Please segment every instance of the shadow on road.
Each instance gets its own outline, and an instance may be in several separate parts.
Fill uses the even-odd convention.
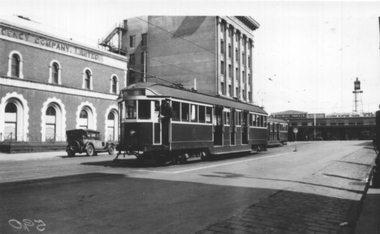
[[[242,178],[246,178],[259,180],[274,181],[289,182],[301,184],[314,186],[319,187],[329,188],[339,190],[346,191],[359,194],[361,194],[364,192],[361,190],[357,190],[342,188],[340,187],[327,185],[312,183],[300,181],[290,180],[277,179],[256,177],[246,176],[242,174],[231,173],[221,172],[214,172],[214,174],[210,175],[202,175],[201,173],[201,176],[206,177],[216,177],[229,179]],[[367,181],[361,181],[356,179],[350,178],[345,178],[346,179],[354,180],[357,182],[354,182],[359,184],[359,183],[364,185]],[[325,174],[323,175],[338,177],[344,178],[338,175],[333,175]]]
[[[168,167],[177,166],[178,164],[169,163],[166,165],[162,165],[158,164],[153,160],[149,160],[143,161],[137,159],[133,156],[130,157],[116,160],[112,160],[92,162],[84,162],[80,165],[98,166],[118,168],[136,168],[159,167]],[[220,155],[211,157],[208,161],[216,161],[233,160],[239,158],[247,157],[252,156],[256,156],[260,154],[246,154],[248,153],[243,154],[239,153],[241,154],[232,154]],[[195,158],[187,161],[185,164],[189,165],[190,164],[205,163],[199,158]]]

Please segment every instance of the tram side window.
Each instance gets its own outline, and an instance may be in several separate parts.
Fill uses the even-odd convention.
[[[212,123],[212,107],[206,107],[206,123]]]
[[[252,114],[252,126],[256,126],[256,115],[254,114]]]
[[[191,108],[191,122],[198,122],[198,107],[197,105],[193,105],[192,103]]]
[[[151,115],[151,110],[150,105],[151,101],[149,100],[139,100],[138,107],[138,115],[139,119],[150,119]]]
[[[261,120],[261,116],[259,115],[255,116],[257,117],[256,120],[256,126],[260,126],[258,127],[262,126],[260,124]]]
[[[185,103],[182,103],[182,121],[184,121],[188,122],[189,120],[189,104]]]
[[[237,112],[236,113],[236,125],[239,126],[241,125],[241,112],[239,111]]]
[[[263,116],[263,127],[267,127],[267,117],[265,116]]]
[[[154,101],[154,114],[155,116],[159,116],[160,110],[160,106],[159,101]]]
[[[201,123],[205,123],[206,121],[206,115],[205,108],[207,107],[203,106],[199,106],[199,122]]]
[[[125,102],[126,118],[129,119],[136,119],[136,100],[130,100]]]
[[[180,121],[180,103],[178,102],[174,102],[173,100],[172,104],[173,112],[173,121]]]
[[[226,125],[230,125],[230,112],[224,112],[224,118],[225,116],[224,120],[224,124]]]

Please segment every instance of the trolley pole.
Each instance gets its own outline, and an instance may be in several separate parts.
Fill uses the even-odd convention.
[[[296,145],[297,137],[298,129],[296,128],[294,128],[293,131],[295,135],[295,147],[294,152],[297,152],[297,143]]]

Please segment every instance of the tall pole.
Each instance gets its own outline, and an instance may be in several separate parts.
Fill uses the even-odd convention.
[[[316,136],[316,112],[314,112],[314,139]]]
[[[357,77],[355,82],[354,80],[354,92],[353,90],[354,96],[354,109],[353,111],[356,115],[358,112],[358,101],[359,103],[358,96],[361,95],[359,94],[364,92],[360,90],[360,82]],[[362,110],[361,113],[362,115]]]

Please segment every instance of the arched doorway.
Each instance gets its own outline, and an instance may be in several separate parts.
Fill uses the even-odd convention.
[[[79,120],[79,128],[86,129],[88,129],[89,125],[89,115],[87,111],[88,110],[82,109],[80,113]]]
[[[4,140],[17,140],[17,106],[12,102],[11,102],[7,104],[5,108],[4,135]]]
[[[46,113],[46,117],[45,115],[46,120],[45,131],[46,137],[46,141],[55,141],[56,139],[56,133],[57,129],[56,124],[57,123],[56,118],[56,109],[53,107],[51,106],[47,108]]]
[[[79,129],[88,129],[97,130],[97,126],[96,119],[97,118],[96,111],[95,107],[90,103],[86,101],[79,106],[78,107],[76,115],[76,128]]]
[[[112,111],[108,114],[107,119],[107,125],[106,136],[106,140],[113,141],[117,140],[116,139],[116,130],[117,122],[116,124],[117,119],[115,115],[114,111]]]

